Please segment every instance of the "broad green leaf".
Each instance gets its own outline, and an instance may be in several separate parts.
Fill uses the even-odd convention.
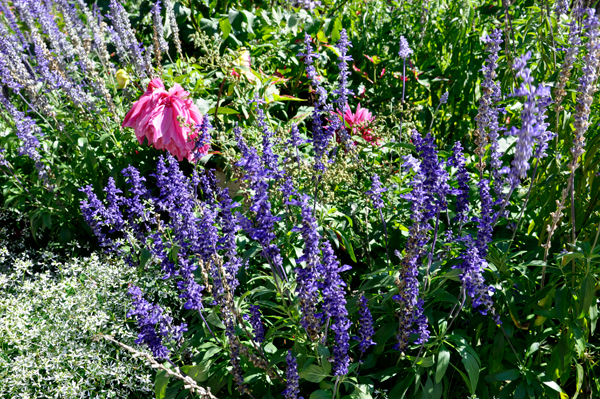
[[[225,326],[219,318],[214,310],[213,310],[206,319],[208,322],[209,323],[221,329],[225,329]]]
[[[486,376],[486,380],[490,382],[499,381],[512,381],[516,380],[520,377],[520,373],[518,369],[512,369],[508,370],[496,373]]]
[[[299,377],[311,382],[318,383],[328,376],[321,367],[313,364],[310,365],[310,366],[301,372],[300,371]]]
[[[578,363],[576,365],[576,387],[575,394],[572,399],[576,399],[581,389],[584,377],[584,371],[582,366]]]
[[[342,232],[336,230],[336,233],[340,235],[342,238],[344,242],[345,248],[347,252],[351,258],[354,262],[357,262],[357,260],[354,253],[352,244],[350,242]]]
[[[228,18],[222,18],[219,22],[219,26],[223,34],[222,37],[223,40],[227,39],[232,29],[231,24]]]
[[[220,114],[239,114],[239,112],[233,109],[226,107],[219,107],[217,113]],[[209,115],[210,114],[214,114],[215,110],[215,107],[212,108],[208,110]]]
[[[442,380],[445,374],[449,364],[450,360],[450,353],[443,344],[442,344],[438,353],[437,357],[437,361],[435,378],[435,382],[438,383]]]
[[[185,366],[181,367],[181,370],[193,379],[198,382],[202,382],[208,380],[208,370],[206,365],[196,365],[192,366]]]
[[[332,395],[332,392],[333,391],[320,389],[315,391],[310,395],[309,399],[331,399]]]
[[[475,392],[479,378],[480,367],[479,363],[473,355],[469,352],[465,351],[463,355],[462,361],[468,374],[471,385],[471,394],[475,395]]]
[[[169,381],[169,377],[165,370],[161,370],[157,372],[155,379],[154,389],[155,391],[156,399],[163,399],[165,396],[167,386]]]
[[[594,302],[595,298],[595,283],[593,275],[590,272],[584,279],[581,285],[578,300],[579,304],[580,303],[578,319],[582,317],[589,311],[590,307]]]
[[[415,378],[416,375],[412,369],[409,369],[406,374],[404,374],[400,377],[399,381],[389,393],[388,397],[396,399],[404,399],[406,394]]]
[[[305,100],[300,98],[292,97],[294,96],[285,95],[273,94],[273,100],[276,101],[295,101],[302,102],[307,100]]]
[[[149,250],[144,247],[141,251],[140,254],[140,268],[144,268],[148,261],[152,258],[152,254]]]

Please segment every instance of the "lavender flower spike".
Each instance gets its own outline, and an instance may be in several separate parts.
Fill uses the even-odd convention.
[[[261,319],[261,314],[259,305],[250,305],[250,315],[244,315],[244,318],[249,321],[254,331],[254,335],[253,339],[256,343],[260,344],[264,342],[265,336],[265,332],[263,323]]]
[[[296,358],[292,354],[291,350],[288,350],[288,354],[286,358],[287,363],[286,376],[287,381],[286,390],[283,391],[282,394],[286,399],[304,399],[301,397],[297,397],[300,392],[299,387],[299,375],[298,375]]]
[[[377,344],[371,339],[375,335],[375,331],[373,327],[373,319],[370,311],[368,307],[368,302],[365,296],[361,294],[361,298],[358,300],[359,326],[359,336],[353,338],[359,341],[358,347],[361,353],[361,358],[369,347]]]
[[[340,33],[340,39],[336,45],[337,48],[340,54],[338,58],[339,62],[338,67],[340,71],[339,75],[338,88],[332,92],[338,95],[338,97],[335,101],[342,116],[345,112],[347,106],[348,96],[354,94],[352,91],[347,88],[348,82],[348,78],[351,74],[349,71],[348,62],[353,60],[352,56],[347,54],[349,47],[352,47],[351,43],[348,39],[347,33],[344,28]],[[347,132],[343,123],[340,123],[340,134],[342,142],[346,145],[353,145],[353,143],[350,139],[350,136]]]
[[[340,274],[352,268],[346,265],[340,266],[338,261],[329,242],[325,240],[322,247],[323,257],[321,275],[324,277],[320,284],[323,299],[323,317],[327,317],[330,322],[330,328],[334,332],[336,344],[333,348],[334,360],[334,375],[341,376],[347,374],[350,361],[348,354],[350,337],[348,332],[351,324],[346,307],[346,301],[344,295],[344,288],[347,287]]]
[[[127,317],[135,316],[140,330],[136,344],[145,343],[149,348],[157,359],[167,359],[169,355],[170,351],[163,343],[163,339],[166,339],[177,342],[181,340],[183,332],[187,331],[187,325],[173,326],[171,317],[164,314],[162,309],[157,305],[152,304],[144,299],[141,289],[133,285],[129,290],[129,294],[132,296],[134,308],[128,312]]]
[[[413,51],[409,46],[408,42],[404,36],[400,36],[400,43],[399,47],[400,47],[398,55],[403,59],[406,60],[413,52]]]
[[[373,207],[376,209],[383,209],[384,205],[382,198],[382,193],[386,192],[387,188],[383,187],[379,178],[378,174],[373,174],[372,179],[372,186],[371,190],[367,191],[366,193],[371,199],[373,203]]]

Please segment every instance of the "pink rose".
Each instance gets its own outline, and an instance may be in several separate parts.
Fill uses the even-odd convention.
[[[193,152],[195,145],[194,140],[198,137],[195,127],[201,124],[203,118],[200,112],[189,97],[189,93],[182,88],[179,84],[175,84],[170,90],[166,91],[163,82],[158,78],[152,80],[148,85],[146,92],[135,102],[123,121],[123,127],[130,127],[134,129],[138,140],[141,145],[145,139],[157,149],[163,149],[168,151],[180,161],[185,158],[192,162],[194,156]],[[208,143],[200,148],[200,154],[206,154],[208,150]],[[182,119],[187,126],[182,126],[179,119]]]

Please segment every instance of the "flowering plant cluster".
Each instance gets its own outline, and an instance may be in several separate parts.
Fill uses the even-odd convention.
[[[194,396],[205,398],[414,398],[593,397],[600,392],[595,364],[597,342],[598,220],[600,146],[596,100],[600,27],[595,10],[559,1],[535,8],[520,0],[495,8],[481,2],[460,3],[312,2],[273,3],[217,2],[155,0],[134,10],[127,0],[89,6],[79,0],[0,0],[0,114],[0,185],[3,204],[24,210],[13,222],[0,218],[0,279],[9,287],[28,287],[28,275],[48,266],[7,263],[3,240],[23,236],[24,220],[32,220],[32,246],[44,242],[35,229],[53,227],[65,243],[86,233],[64,228],[82,223],[93,236],[92,250],[104,251],[126,264],[107,273],[121,293],[118,316],[135,335],[94,330],[93,342],[146,362],[139,397],[152,389],[158,399]],[[104,310],[99,274],[78,276],[93,295],[76,295],[80,283],[59,284],[62,270],[56,262],[49,269],[57,279],[45,278],[71,308],[60,320],[90,320],[73,303],[74,299]],[[17,396],[49,376],[24,364],[23,328],[0,335],[0,346],[10,351],[0,359],[11,370],[28,370],[15,389],[3,387],[0,369],[0,390]],[[19,303],[21,318],[7,321],[0,311],[0,328],[50,313]],[[72,373],[52,392],[54,396],[76,377]],[[0,303],[15,304],[11,294],[0,293]],[[103,376],[89,365],[94,345],[82,369]],[[62,245],[65,255],[84,249]],[[94,380],[99,393],[109,383]],[[50,345],[43,354],[54,357],[55,348]],[[61,376],[57,363],[47,362]]]

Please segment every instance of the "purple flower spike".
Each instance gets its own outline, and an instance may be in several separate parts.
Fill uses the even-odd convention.
[[[367,349],[371,346],[377,344],[371,339],[375,335],[375,331],[373,327],[373,319],[370,311],[368,307],[368,302],[365,296],[361,294],[361,297],[358,301],[359,323],[359,336],[353,338],[359,341],[358,346],[362,357]]]
[[[400,38],[399,51],[398,55],[403,59],[405,60],[410,57],[410,56],[413,52],[413,51],[409,46],[408,42],[403,35]]]
[[[372,186],[371,190],[367,191],[366,193],[371,199],[373,203],[373,207],[376,209],[381,209],[384,207],[384,203],[382,199],[382,194],[387,191],[387,188],[383,187],[380,180],[378,175],[374,174],[372,177]]]
[[[282,393],[285,399],[302,399],[302,397],[297,397],[300,392],[299,385],[299,375],[298,375],[296,358],[292,354],[291,350],[288,350],[288,354],[286,358],[287,364],[286,373],[286,377],[287,381],[286,388]]]
[[[136,344],[146,344],[152,352],[154,356],[159,359],[168,359],[170,351],[163,343],[163,339],[177,342],[181,340],[183,332],[187,331],[187,325],[174,326],[172,318],[164,314],[162,309],[158,305],[152,304],[143,298],[142,290],[139,287],[133,286],[128,291],[132,298],[134,308],[128,312],[127,317],[135,316],[140,330]]]
[[[254,335],[253,339],[256,343],[260,344],[264,342],[265,336],[265,331],[263,323],[261,317],[260,307],[257,305],[250,305],[250,315],[246,315],[245,317],[250,323],[253,329]]]

